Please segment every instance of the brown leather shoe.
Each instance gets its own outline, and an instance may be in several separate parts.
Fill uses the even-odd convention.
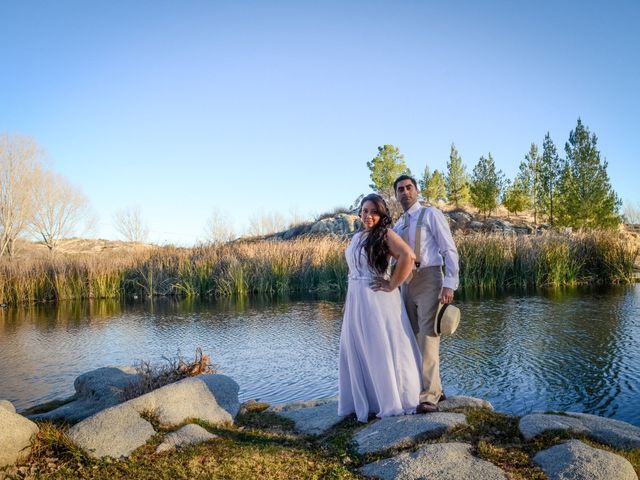
[[[430,402],[422,402],[416,406],[416,413],[420,414],[433,413],[437,412],[438,410],[437,405],[434,404]]]

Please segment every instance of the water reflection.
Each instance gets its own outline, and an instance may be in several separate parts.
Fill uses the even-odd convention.
[[[342,302],[341,298],[309,299],[280,297],[206,302],[164,299],[123,304],[116,301],[85,302],[0,310],[0,397],[14,401],[19,408],[72,394],[74,377],[88,370],[111,364],[130,365],[141,359],[159,361],[178,352],[190,357],[199,345],[225,373],[236,379],[241,387],[241,399],[259,398],[273,403],[299,399],[326,397],[337,393],[337,361]],[[534,410],[574,410],[617,418],[640,425],[640,349],[636,340],[640,334],[640,285],[602,290],[569,289],[522,294],[484,296],[463,295],[458,303],[463,313],[463,321],[456,335],[442,341],[442,375],[447,393],[478,396],[490,400],[498,410],[521,414]]]

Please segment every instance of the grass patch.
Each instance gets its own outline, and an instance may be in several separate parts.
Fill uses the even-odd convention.
[[[155,449],[161,440],[160,434],[125,460],[94,460],[87,457],[65,437],[62,427],[47,423],[39,424],[41,430],[34,442],[31,455],[27,462],[8,472],[12,478],[33,477],[47,479],[79,478],[84,479],[192,479],[348,479],[361,478],[356,471],[363,463],[375,460],[397,452],[387,452],[383,455],[362,457],[355,452],[352,435],[365,426],[348,417],[321,436],[298,435],[292,429],[293,423],[264,410],[264,404],[255,403],[244,407],[233,425],[212,426],[202,421],[193,421],[220,437],[212,441],[167,453],[155,454]],[[539,451],[550,447],[568,438],[576,438],[594,447],[618,454],[630,461],[637,472],[640,468],[640,450],[620,450],[602,445],[582,435],[562,431],[545,433],[528,442],[523,440],[518,431],[518,418],[485,409],[459,409],[466,415],[468,424],[433,440],[426,440],[406,451],[415,450],[427,443],[459,441],[471,444],[475,455],[496,465],[505,471],[511,480],[541,480],[546,478],[543,472],[532,463],[531,458]],[[168,433],[169,429],[160,429],[160,433]]]
[[[44,413],[51,411],[75,400],[75,395],[66,399],[62,399],[54,400],[30,407],[19,413],[25,417],[26,416]]]

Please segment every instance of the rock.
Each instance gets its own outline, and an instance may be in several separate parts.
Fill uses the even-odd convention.
[[[397,456],[368,464],[361,468],[360,472],[364,475],[377,477],[383,480],[411,480],[415,479],[444,480],[506,480],[506,475],[501,469],[489,462],[474,457],[471,453],[471,446],[463,443],[442,443],[427,445],[411,453],[403,453]]]
[[[527,441],[546,431],[559,430],[570,430],[576,433],[584,433],[586,429],[579,420],[572,417],[561,415],[537,413],[533,413],[522,417],[519,422],[519,428],[520,432]]]
[[[131,383],[137,381],[136,371],[133,367],[111,366],[97,369],[83,374],[77,377],[74,382],[75,395],[74,400],[55,409],[45,413],[30,415],[29,418],[40,420],[62,420],[73,423],[84,419],[98,412],[121,402],[121,395],[125,387]]]
[[[149,412],[155,416],[160,423],[165,426],[171,426],[179,424],[190,418],[197,418],[214,425],[228,422],[233,424],[233,418],[231,414],[220,406],[206,384],[202,379],[193,377],[184,379],[175,383],[170,384],[131,400],[121,405],[133,407],[138,413]]]
[[[463,211],[452,211],[454,212],[449,212],[444,214],[456,221],[454,222],[461,223],[467,223],[472,221],[472,216],[469,214]]]
[[[540,452],[533,459],[534,463],[541,467],[550,480],[581,480],[585,479],[594,480],[607,480],[611,479],[622,480],[638,480],[637,476],[632,465],[624,458],[615,454],[591,447],[578,440],[570,440]]]
[[[484,224],[482,222],[476,221],[471,221],[469,224],[469,228],[473,230],[479,231],[483,229],[484,228]]]
[[[486,408],[490,410],[494,410],[494,409],[491,403],[485,400],[472,397],[464,396],[450,396],[452,397],[447,397],[447,399],[438,403],[438,410],[442,412],[449,411],[458,408],[472,407],[473,408]]]
[[[155,433],[151,424],[142,418],[138,412],[128,402],[104,410],[82,421],[69,429],[66,434],[73,442],[90,456],[94,458],[110,457],[115,458],[127,457],[136,449],[146,443]]]
[[[129,455],[132,451],[141,446],[155,433],[150,423],[140,417],[143,413],[155,416],[159,423],[165,426],[172,426],[182,423],[191,418],[201,419],[211,424],[232,423],[233,419],[230,413],[220,406],[208,386],[201,378],[193,377],[168,385],[126,402],[106,409],[80,422],[69,430],[69,436],[75,443],[90,455],[96,458],[107,456],[117,458]]]
[[[220,374],[203,374],[193,377],[205,382],[211,392],[214,396],[219,406],[226,410],[234,419],[239,412],[240,406],[238,395],[239,391],[239,385],[231,377]]]
[[[630,449],[640,448],[640,427],[635,426],[619,420],[611,419],[589,414],[568,412],[567,415],[579,419],[588,431],[589,436],[600,442],[617,448]]]
[[[357,445],[357,451],[361,454],[373,453],[393,448],[401,448],[410,446],[424,438],[435,438],[457,426],[467,424],[465,414],[436,412],[428,414],[397,416],[383,418],[369,425],[355,435],[354,440]]]
[[[0,411],[0,467],[7,465],[12,465],[28,456],[30,452],[31,440],[39,431],[38,426],[33,422],[11,410],[6,403],[14,407],[9,401],[2,401],[4,402]]]
[[[182,446],[200,443],[217,438],[219,437],[211,433],[198,425],[192,424],[188,424],[178,430],[167,435],[162,443],[157,448],[155,453],[162,453]]]
[[[528,415],[520,419],[519,428],[521,433],[525,439],[529,440],[545,431],[554,430],[567,430],[577,433],[585,433],[599,442],[618,448],[640,448],[640,428],[622,421],[581,413],[568,412],[564,415],[536,413]]]
[[[0,399],[0,409],[3,409],[11,413],[16,413],[16,410],[14,406],[10,401],[2,399]]]
[[[345,418],[337,414],[337,401],[334,397],[329,399],[302,401],[272,406],[267,411],[275,413],[294,422],[296,431],[312,435],[319,435]]]
[[[361,221],[357,215],[339,213],[332,217],[321,219],[310,227],[310,233],[330,233],[340,235],[344,235],[352,233],[358,230],[361,225]]]
[[[488,219],[485,223],[488,228],[493,232],[512,233],[513,231],[513,227],[511,223],[507,221],[498,219]]]

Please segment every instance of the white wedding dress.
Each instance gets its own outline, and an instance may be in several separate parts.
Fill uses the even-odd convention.
[[[339,367],[339,391],[338,414],[342,416],[355,413],[359,422],[367,422],[370,413],[380,417],[414,413],[418,403],[421,386],[420,374],[421,356],[398,289],[391,292],[374,292],[369,285],[375,275],[368,265],[366,254],[360,243],[363,232],[355,234],[345,253],[349,269],[349,279],[340,342]]]

